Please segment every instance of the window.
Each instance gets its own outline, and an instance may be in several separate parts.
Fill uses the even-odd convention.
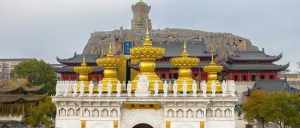
[[[274,79],[274,75],[270,75],[269,79],[270,78],[272,81]]]
[[[238,81],[239,79],[238,75],[235,75],[234,78],[235,81]]]
[[[174,79],[178,79],[178,73],[175,73],[174,75]]]
[[[166,78],[166,75],[165,74],[161,74],[161,78],[164,79]]]
[[[261,80],[264,80],[265,78],[264,74],[263,76],[262,74],[260,77]]]
[[[251,79],[252,81],[256,81],[256,75],[252,75]]]
[[[243,75],[243,81],[248,81],[247,75]]]

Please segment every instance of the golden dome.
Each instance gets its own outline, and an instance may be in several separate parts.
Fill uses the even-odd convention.
[[[112,49],[112,43],[110,43],[109,48],[109,50],[106,56],[102,58],[98,58],[96,61],[97,65],[100,66],[104,67],[104,68],[108,67],[106,68],[113,68],[117,67],[120,63],[121,61],[119,57],[115,57],[113,54]]]
[[[191,68],[198,65],[200,61],[199,58],[191,57],[189,57],[189,55],[187,51],[186,44],[186,42],[184,42],[184,48],[180,56],[181,57],[172,58],[170,62],[171,62],[171,64],[178,68]]]
[[[222,71],[223,70],[223,66],[217,64],[214,59],[213,54],[212,57],[210,64],[209,62],[209,65],[205,66],[203,70],[208,73],[218,73]]]
[[[161,58],[163,57],[165,53],[165,49],[164,48],[154,47],[152,46],[152,42],[148,27],[146,29],[146,34],[144,40],[143,46],[137,47],[135,47],[130,50],[131,56],[131,60],[139,61],[139,71],[140,71],[137,76],[136,75],[132,82],[133,87],[132,87],[134,92],[138,85],[139,86],[137,83],[138,79],[139,76],[142,75],[146,76],[149,80],[149,89],[150,91],[154,91],[154,84],[156,80],[159,84],[159,90],[162,91],[162,82],[155,72],[156,63],[155,62],[156,60]]]
[[[88,74],[92,72],[93,70],[93,68],[89,66],[87,66],[87,64],[85,60],[85,58],[84,56],[81,64],[82,65],[74,67],[74,72],[78,73],[80,75],[79,78],[80,81],[88,81]]]
[[[154,61],[163,57],[165,53],[165,49],[164,48],[154,47],[152,45],[152,40],[148,29],[147,27],[146,33],[146,37],[145,35],[143,46],[139,47],[135,47],[130,50],[131,55],[131,59],[136,60],[137,60]]]

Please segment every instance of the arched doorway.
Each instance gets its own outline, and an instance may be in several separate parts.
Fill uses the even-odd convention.
[[[134,128],[154,128],[152,126],[144,123],[140,123],[142,124],[138,124],[133,127]]]

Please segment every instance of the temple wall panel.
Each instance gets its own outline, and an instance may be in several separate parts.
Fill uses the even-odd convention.
[[[206,128],[235,128],[235,122],[231,120],[207,120],[206,123]]]

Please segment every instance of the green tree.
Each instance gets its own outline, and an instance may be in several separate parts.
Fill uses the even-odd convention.
[[[299,127],[300,121],[300,99],[299,94],[293,94],[286,92],[269,92],[259,91],[255,91],[251,93],[251,94],[243,105],[243,110],[245,113],[245,118],[250,121],[257,120],[261,125],[261,127],[264,127],[265,123],[271,122],[276,124],[282,128],[290,128],[290,127],[294,128]]]
[[[266,122],[266,110],[268,110],[267,106],[263,103],[266,101],[267,97],[265,92],[261,91],[255,91],[251,93],[251,95],[247,98],[245,103],[243,103],[242,108],[245,114],[245,118],[250,121],[256,120],[262,126],[259,126],[264,128],[264,126]]]
[[[56,78],[56,74],[53,68],[48,64],[41,60],[32,59],[34,60],[30,60],[22,62],[15,67],[13,73],[12,73],[14,78],[25,78],[33,85],[44,86],[44,91],[48,92],[49,95],[51,95],[55,93]]]
[[[37,104],[37,105],[27,109],[27,113],[25,115],[25,123],[33,127],[36,127],[40,125],[44,126],[48,128],[53,127],[53,120],[55,116],[56,107],[55,106],[52,102],[51,97],[48,96],[45,98]]]
[[[300,99],[299,95],[287,93],[288,92],[272,92],[274,93],[270,93],[269,96],[268,106],[270,106],[269,112],[267,118],[266,116],[267,121],[275,123],[281,127],[282,128],[297,127],[297,124],[299,128],[300,120]]]

